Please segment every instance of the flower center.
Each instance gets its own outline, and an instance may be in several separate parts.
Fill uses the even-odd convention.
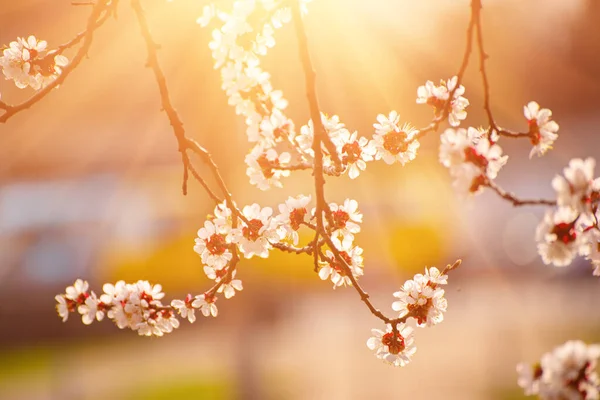
[[[478,177],[474,178],[469,189],[470,192],[473,193],[477,191],[480,187],[486,184],[487,180],[485,176],[483,175],[479,175]]]
[[[209,239],[205,241],[206,243],[206,247],[209,252],[214,255],[221,255],[227,250],[227,246],[225,236],[221,234],[214,233]]]
[[[346,223],[348,222],[350,218],[349,214],[342,210],[337,210],[332,213],[332,217],[334,225],[333,230],[342,229],[346,227]]]
[[[67,308],[69,312],[73,312],[76,310],[77,302],[67,298],[65,298]]]
[[[210,295],[212,294],[205,293],[204,296],[204,298],[205,302],[210,303],[214,303],[216,300],[216,298],[214,294]]]
[[[97,305],[97,310],[101,312],[105,312],[111,308],[110,305],[104,303],[100,301],[99,301]]]
[[[31,60],[35,58],[39,55],[39,52],[37,50],[33,49],[27,49],[29,53],[30,57],[30,61]]]
[[[287,137],[288,137],[291,131],[291,124],[287,121],[285,124],[281,126],[274,129],[273,134],[276,139]]]
[[[226,276],[227,274],[227,269],[225,268],[218,270],[215,271],[216,279],[220,280]]]
[[[242,228],[242,233],[244,237],[248,240],[252,241],[256,241],[260,236],[260,231],[264,225],[261,220],[257,219],[253,219],[248,221],[248,225]]]
[[[435,107],[434,108],[434,112],[437,117],[441,111],[444,107],[445,105],[445,101],[435,96],[430,96],[427,100],[427,105]]]
[[[540,364],[539,363],[534,366],[534,368],[533,379],[536,380],[542,377],[543,373],[543,370]]]
[[[483,169],[485,169],[487,166],[489,162],[487,158],[483,155],[479,154],[475,149],[474,147],[468,147],[464,149],[465,161],[470,162],[475,165]]]
[[[362,153],[362,151],[358,142],[359,141],[354,142],[345,144],[342,148],[342,152],[347,154],[343,158],[343,163],[354,163],[359,160]]]
[[[539,127],[536,119],[531,119],[533,120],[528,120],[528,122],[530,138],[531,143],[535,146],[539,144],[541,139],[541,135]]]
[[[405,348],[405,343],[404,339],[399,332],[393,333],[395,332],[387,332],[382,338],[382,343],[388,347],[390,353],[396,355],[402,352]]]
[[[89,296],[89,294],[87,293],[81,293],[77,298],[76,300],[77,304],[84,304],[85,302]]]
[[[593,204],[599,201],[600,199],[600,191],[597,191],[593,190],[589,195],[585,196],[582,197],[581,202],[589,204]],[[571,186],[571,193],[573,193],[573,189]]]
[[[334,257],[332,257],[329,261],[330,266],[339,274],[343,276],[347,275],[344,268],[343,264],[340,262]],[[352,260],[350,256],[348,255],[346,251],[339,251],[340,255],[343,260],[350,266],[352,265]]]
[[[388,133],[383,136],[384,142],[383,147],[392,154],[395,155],[399,154],[401,152],[405,152],[408,147],[408,143],[406,143],[407,135],[404,131],[395,132],[397,131],[393,131]]]
[[[43,58],[35,60],[36,61],[32,62],[34,69],[42,75],[46,77],[51,76],[55,74],[55,64],[54,55],[50,54]]]
[[[140,296],[140,300],[144,300],[149,303],[153,300],[153,299],[152,295],[145,293],[147,292],[142,292],[142,294]]]
[[[254,104],[256,111],[260,113],[264,116],[268,116],[273,108],[273,104],[269,95],[266,94],[261,84],[257,84],[250,89],[244,92],[240,93],[242,99],[246,100],[250,100]]]
[[[269,179],[273,177],[274,176],[273,167],[277,167],[280,165],[279,164],[278,160],[271,161],[267,158],[266,154],[261,154],[261,155],[257,160],[257,162],[260,167],[265,178]]]
[[[289,216],[290,220],[290,224],[293,230],[298,230],[300,226],[301,223],[304,222],[304,218],[308,211],[304,208],[296,208],[291,211]]]
[[[555,225],[552,230],[551,233],[556,235],[558,240],[565,244],[569,244],[571,242],[575,241],[577,235],[575,231],[573,223],[564,223],[564,222]]]
[[[433,303],[431,298],[428,298],[425,304],[408,304],[407,307],[408,310],[411,314],[417,321],[418,324],[424,324],[427,319],[428,314],[431,307]]]

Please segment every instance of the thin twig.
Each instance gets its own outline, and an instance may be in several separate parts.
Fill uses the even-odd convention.
[[[483,107],[487,116],[489,127],[488,132],[492,132],[495,131],[498,135],[511,138],[517,138],[532,137],[528,131],[527,133],[513,132],[499,127],[494,118],[490,102],[490,87],[486,69],[485,63],[489,56],[485,51],[484,45],[482,23],[481,11],[483,7],[481,1],[482,0],[472,0],[471,8],[476,27],[477,44],[478,46],[480,73],[482,80],[484,95],[484,103]]]
[[[500,136],[502,136],[510,138],[518,138],[531,137],[531,135],[529,132],[525,133],[519,132],[514,132],[504,129],[498,129],[497,132]]]
[[[551,200],[539,199],[527,199],[525,200],[517,198],[515,195],[506,191],[500,187],[493,181],[489,181],[484,185],[490,188],[495,192],[502,198],[512,203],[513,207],[514,206],[537,205],[556,206],[556,201]]]
[[[65,66],[55,80],[36,93],[28,99],[21,103],[16,105],[9,105],[0,101],[0,108],[5,111],[0,117],[0,123],[4,123],[11,117],[21,111],[27,109],[42,99],[58,86],[63,83],[70,74],[80,63],[87,54],[91,46],[95,30],[106,21],[107,17],[101,17],[103,13],[110,14],[110,11],[116,7],[118,0],[99,0],[94,6],[88,20],[86,29],[82,37],[83,43],[69,64]]]
[[[355,278],[351,269],[344,259],[326,230],[323,218],[323,214],[330,216],[329,208],[325,199],[324,188],[325,184],[323,166],[323,155],[321,147],[322,141],[329,139],[320,118],[320,113],[316,94],[315,79],[315,74],[309,54],[306,34],[303,26],[299,4],[296,1],[292,8],[292,14],[299,47],[299,51],[306,82],[306,93],[314,129],[313,149],[314,155],[314,165],[313,172],[315,185],[316,207],[315,215],[316,221],[315,236],[312,242],[315,271],[319,270],[319,255],[323,256],[320,244],[320,238],[328,245],[337,260],[340,264],[360,297],[372,314],[386,323],[396,324],[409,318],[411,314],[399,319],[393,319],[386,316],[372,304],[367,293],[359,284]]]
[[[54,50],[53,54],[61,54],[67,49],[72,47],[78,43],[86,36],[87,29],[79,33],[74,38],[67,42],[59,46]],[[106,12],[97,20],[93,29],[97,29],[99,27],[111,16],[111,12]],[[95,3],[91,3],[88,5],[92,5]]]
[[[430,132],[436,132],[439,128],[440,124],[447,119],[452,107],[452,103],[455,92],[460,86],[461,84],[468,65],[472,50],[473,34],[473,30],[476,24],[475,14],[471,12],[469,23],[466,30],[466,43],[462,61],[457,74],[457,81],[455,86],[452,91],[451,91],[442,111],[442,114],[437,117],[428,125],[420,129],[415,138],[421,138]],[[473,0],[474,2],[478,0]]]
[[[310,54],[308,47],[308,41],[301,14],[300,7],[298,1],[293,1],[291,6],[296,36],[305,77],[306,93],[308,99],[310,115],[313,125],[314,135],[313,144],[313,148],[318,147],[321,154],[321,142],[329,153],[336,168],[341,169],[341,162],[336,147],[329,136],[322,122],[321,117],[316,89],[316,74],[312,65]],[[315,151],[315,163],[318,157]],[[314,146],[316,142],[319,146]]]
[[[132,0],[131,5],[135,12],[142,35],[146,44],[147,52],[147,66],[152,69],[158,86],[160,95],[162,108],[166,113],[178,144],[178,150],[181,154],[184,171],[184,180],[182,187],[184,193],[186,188],[187,170],[191,172],[193,177],[202,185],[212,199],[219,203],[222,201],[209,187],[206,182],[197,172],[193,167],[187,152],[189,150],[200,156],[203,161],[208,165],[228,205],[237,216],[245,222],[248,222],[241,212],[237,209],[230,193],[220,173],[217,165],[212,158],[209,152],[194,140],[186,136],[185,129],[176,109],[172,105],[166,80],[158,59],[157,50],[159,46],[152,37],[146,17],[142,6],[139,0]]]
[[[271,244],[273,247],[281,251],[289,253],[301,254],[305,253],[306,254],[313,254],[313,250],[315,247],[312,241],[308,245],[300,248],[280,242],[272,243]],[[318,247],[323,244],[320,243],[316,245]]]
[[[479,69],[482,80],[484,95],[484,103],[483,107],[486,113],[490,129],[489,132],[496,131],[498,130],[492,114],[490,103],[490,89],[485,64],[485,62],[489,56],[484,50],[483,37],[481,18],[481,13],[482,7],[481,0],[472,0],[471,11],[473,17],[475,21],[479,58]]]

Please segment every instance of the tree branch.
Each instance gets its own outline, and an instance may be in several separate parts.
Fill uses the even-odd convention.
[[[513,206],[538,205],[556,206],[556,201],[540,199],[529,199],[525,200],[519,199],[513,194],[506,191],[499,186],[493,181],[489,181],[484,185],[490,188],[495,192],[502,198],[512,203]]]
[[[448,99],[445,104],[441,115],[433,120],[430,124],[420,129],[416,137],[417,139],[423,137],[430,132],[435,132],[439,129],[439,125],[447,119],[452,107],[452,102],[455,92],[460,86],[467,68],[472,50],[473,30],[476,24],[475,14],[471,12],[469,23],[466,30],[466,43],[462,61],[457,74],[457,81],[455,86],[449,94]],[[471,0],[474,2],[478,0]]]
[[[99,27],[107,20],[112,10],[116,8],[119,0],[97,0],[88,19],[86,30],[78,35],[72,40],[64,45],[58,47],[61,52],[68,47],[70,47],[83,39],[83,43],[69,64],[65,66],[55,80],[33,95],[33,96],[21,103],[16,105],[10,105],[0,101],[0,107],[4,112],[0,117],[0,123],[4,123],[12,116],[30,107],[41,100],[55,88],[62,84],[70,74],[80,63],[87,54],[91,46],[95,31]]]

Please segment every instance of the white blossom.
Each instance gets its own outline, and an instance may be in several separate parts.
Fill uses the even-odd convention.
[[[507,162],[508,156],[502,154],[502,148],[488,139],[485,131],[469,127],[467,130],[462,128],[456,129],[448,128],[440,137],[441,141],[439,153],[440,162],[449,169],[453,180],[453,184],[459,192],[476,194],[480,192],[483,186],[488,182],[496,178],[499,171]]]
[[[25,88],[29,86],[35,90],[39,90],[55,80],[62,71],[62,68],[68,65],[68,59],[64,56],[53,51],[47,52],[47,42],[39,39],[32,35],[27,38],[19,38],[15,41],[11,42],[8,47],[4,49],[0,58],[0,65],[6,78],[14,81],[16,86],[20,88]]]
[[[599,398],[598,387],[600,382],[596,370],[597,362],[600,355],[600,345],[587,345],[581,341],[571,340],[543,355],[539,363],[531,366],[522,363],[517,366],[518,383],[524,390],[526,395],[538,395],[540,399],[549,400],[582,400]]]
[[[530,136],[533,147],[530,153],[530,159],[534,155],[540,156],[546,153],[547,150],[551,149],[554,142],[558,137],[557,131],[560,128],[556,122],[551,120],[552,114],[551,110],[547,109],[541,109],[538,103],[534,101],[530,101],[524,108],[524,114],[528,122]]]
[[[238,228],[231,231],[231,240],[235,243],[246,258],[250,258],[256,255],[262,258],[268,257],[269,251],[272,247],[271,242],[278,242],[281,238],[278,232],[276,222],[272,218],[273,210],[269,207],[262,208],[257,203],[243,207],[242,213],[247,220],[248,224],[240,220]]]
[[[78,307],[78,311],[82,316],[82,322],[87,325],[91,324],[95,320],[102,321],[105,315],[105,311],[108,307],[102,301],[98,299],[94,292],[91,292],[83,304]]]
[[[364,137],[357,138],[357,132],[350,133],[350,132],[346,130],[341,132],[337,145],[337,151],[341,158],[343,164],[348,172],[348,176],[352,179],[358,178],[360,172],[366,170],[366,162],[373,160],[376,150],[373,145],[374,144]]]
[[[335,147],[343,146],[343,141],[342,136],[348,133],[348,131],[340,120],[338,115],[334,115],[330,117],[321,111],[321,122],[329,139],[337,146]],[[312,119],[307,122],[307,124],[302,126],[299,133],[294,139],[303,153],[311,157],[314,157],[314,152],[312,148],[314,137],[314,125]],[[322,142],[322,148],[324,153],[323,160],[323,164],[326,168],[332,166],[331,154]]]
[[[378,329],[371,330],[373,336],[368,339],[367,343],[367,347],[375,352],[376,357],[383,360],[388,363],[395,366],[404,366],[410,362],[412,356],[416,353],[416,348],[414,344],[413,329],[403,324],[398,324],[396,331],[393,331],[392,326],[388,324],[385,332]]]
[[[184,300],[175,299],[171,301],[171,306],[178,311],[182,318],[187,318],[190,323],[194,323],[196,319],[195,314],[195,309],[193,305],[193,298],[191,294],[188,294]]]
[[[447,308],[447,301],[444,297],[444,290],[439,287],[440,282],[446,281],[440,278],[439,270],[433,271],[433,279],[431,279],[427,270],[426,275],[416,274],[413,280],[409,280],[405,282],[401,290],[392,294],[400,300],[392,303],[392,309],[399,312],[399,317],[403,317],[410,313],[420,327],[427,327],[438,324],[443,321],[443,314]]]
[[[202,15],[198,18],[196,22],[202,27],[206,27],[216,15],[216,9],[215,5],[211,3],[211,4],[203,6],[203,10]]]
[[[406,123],[402,126],[399,125],[399,116],[396,111],[391,111],[388,117],[380,113],[377,117],[378,123],[373,125],[376,132],[373,136],[373,143],[372,145],[375,149],[375,160],[383,159],[386,164],[391,164],[398,162],[402,165],[415,159],[417,150],[420,144],[417,138],[419,131],[415,129]]]
[[[57,301],[56,308],[58,315],[62,318],[62,322],[67,322],[70,312],[75,311],[75,302],[67,298],[63,295],[56,295],[55,300]]]
[[[308,222],[308,211],[307,206],[311,200],[311,196],[300,195],[295,197],[289,197],[284,204],[280,204],[278,208],[280,213],[276,218],[279,225],[280,235],[282,238],[287,236],[291,238],[293,244],[297,246],[299,239],[298,231],[301,225]]]
[[[578,215],[574,210],[566,207],[561,207],[554,211],[548,210],[545,215],[544,218],[538,226],[536,232],[536,236],[538,252],[541,256],[545,264],[552,264],[558,267],[563,267],[569,265],[577,254],[586,255],[589,253],[589,246],[586,246],[585,234],[578,229]]]
[[[596,229],[592,229],[589,233],[588,237],[589,243],[589,253],[587,256],[587,258],[591,263],[594,268],[593,275],[596,276],[600,276],[600,230]]]
[[[590,212],[592,203],[600,200],[600,178],[594,179],[594,173],[595,161],[592,157],[584,160],[578,158],[570,160],[568,167],[564,168],[563,172],[564,176],[557,175],[552,181],[552,185],[557,193],[557,202],[559,206],[571,207],[581,213],[586,213]]]
[[[278,153],[274,148],[265,149],[260,145],[256,145],[246,157],[245,161],[248,166],[246,173],[250,179],[250,183],[257,186],[260,190],[266,190],[273,186],[278,187],[283,187],[280,178],[290,176],[290,171],[282,168],[288,166],[292,156],[286,152]]]
[[[360,232],[360,226],[363,216],[358,209],[358,201],[351,199],[346,199],[342,205],[331,203],[329,205],[332,226],[330,227],[332,230],[331,238],[339,239],[345,248],[354,240],[354,234]]]
[[[444,109],[447,105],[448,100],[452,91],[454,91],[448,112],[448,119],[451,126],[456,127],[460,125],[460,121],[466,119],[467,114],[465,109],[469,104],[469,100],[462,96],[466,89],[461,85],[457,87],[458,77],[454,76],[445,82],[441,81],[440,85],[436,86],[432,81],[427,81],[424,86],[420,86],[417,90],[417,103],[431,105],[434,109],[434,114],[437,118],[443,115]]]
[[[205,294],[195,296],[195,298],[192,304],[194,308],[198,308],[205,317],[212,316],[217,318],[218,312],[217,307],[215,303],[217,298],[213,295]]]
[[[215,221],[205,221],[204,227],[198,230],[198,238],[195,239],[194,251],[200,255],[202,262],[208,266],[218,269],[224,268],[232,258],[232,254],[229,248],[231,242],[228,237],[231,229],[228,223],[223,223],[219,224],[218,218],[215,225]]]
[[[333,288],[346,285],[351,286],[352,282],[342,262],[338,260],[332,251],[328,249],[325,253],[325,258],[319,261],[319,276],[321,280],[325,280],[330,279],[333,284]],[[352,274],[355,279],[363,275],[363,249],[358,246],[352,246],[351,243],[343,243],[334,239],[333,241],[335,246],[338,251],[340,256],[348,266]]]
[[[223,282],[219,288],[217,292],[219,293],[223,293],[226,299],[229,299],[234,296],[236,291],[240,291],[244,289],[241,280],[235,278],[237,271],[235,269],[232,273],[230,278],[226,278]]]

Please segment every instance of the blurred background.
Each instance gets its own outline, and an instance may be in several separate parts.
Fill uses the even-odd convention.
[[[347,196],[358,200],[365,219],[358,243],[364,247],[366,265],[363,285],[380,308],[391,313],[392,293],[417,271],[463,259],[463,267],[451,275],[447,293],[449,307],[443,325],[416,331],[417,352],[411,365],[399,370],[379,362],[365,346],[371,328],[382,328],[350,287],[331,290],[331,283],[319,281],[308,258],[275,253],[267,260],[242,262],[238,275],[245,289],[231,300],[219,300],[219,318],[197,320],[162,338],[141,338],[106,321],[85,327],[74,314],[64,325],[56,315],[54,296],[78,278],[86,278],[97,293],[104,282],[145,279],[162,284],[169,300],[203,292],[210,284],[193,249],[194,238],[213,205],[198,185],[191,181],[188,197],[181,194],[181,165],[174,137],[161,107],[153,75],[145,67],[145,46],[128,2],[121,2],[118,21],[110,20],[97,33],[87,58],[57,91],[0,127],[0,399],[334,399],[395,398],[444,399],[521,399],[514,366],[520,361],[536,361],[545,352],[569,339],[600,341],[597,305],[600,295],[589,264],[581,258],[564,270],[543,265],[537,255],[533,232],[545,209],[538,207],[513,208],[490,192],[468,200],[454,194],[447,171],[437,161],[438,135],[430,134],[423,141],[416,160],[404,167],[372,163],[358,180],[327,179],[326,194],[329,201],[342,202]],[[552,110],[561,129],[555,149],[542,158],[528,159],[529,142],[503,139],[500,143],[510,157],[497,182],[522,197],[553,197],[550,181],[573,157],[599,156],[600,92],[600,2],[593,0],[488,0],[484,2],[484,30],[494,114],[500,125],[519,131],[527,128],[521,109],[531,99]],[[397,110],[404,120],[421,127],[430,121],[432,109],[415,104],[417,86],[455,75],[462,58],[470,1],[318,0],[311,4],[306,23],[323,112],[337,114],[348,127],[370,138],[376,114]],[[312,192],[311,175],[300,173],[285,181],[285,188],[262,192],[249,185],[242,159],[248,150],[243,121],[229,108],[207,46],[211,33],[194,22],[207,2],[196,0],[143,0],[175,104],[189,134],[211,151],[237,201],[275,207],[290,195]],[[33,34],[55,47],[84,29],[89,7],[74,7],[69,0],[0,0],[0,44]],[[289,111],[299,127],[307,121],[308,113],[293,31],[289,25],[276,34],[278,43],[263,63],[290,102]],[[485,123],[477,61],[473,57],[465,79],[470,126]],[[2,100],[15,104],[33,94],[1,80]]]

